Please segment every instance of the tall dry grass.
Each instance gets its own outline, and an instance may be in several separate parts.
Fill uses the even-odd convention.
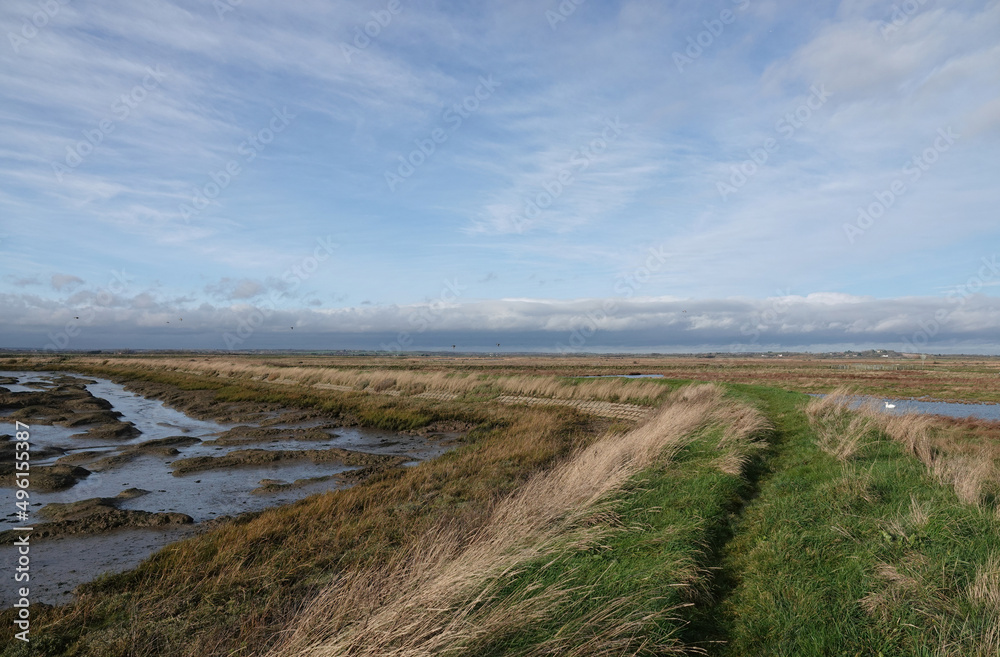
[[[952,487],[962,503],[980,506],[996,505],[1000,496],[1000,443],[992,439],[972,440],[962,429],[964,425],[934,416],[915,413],[887,414],[874,402],[851,410],[850,405],[856,394],[845,388],[840,388],[825,397],[812,400],[806,407],[806,412],[815,430],[820,447],[841,460],[850,459],[867,445],[883,436],[893,439],[921,461],[939,481]],[[1000,518],[1000,506],[996,510]]]
[[[358,391],[381,392],[395,390],[405,394],[417,394],[428,391],[439,391],[463,394],[490,391],[506,394],[567,399],[589,399],[605,401],[630,401],[636,403],[649,403],[664,398],[667,387],[648,379],[597,378],[579,382],[573,382],[553,376],[511,375],[489,375],[463,371],[428,371],[373,369],[337,369],[325,367],[276,367],[272,365],[256,364],[240,359],[223,360],[216,358],[192,359],[171,358],[153,359],[126,359],[115,359],[114,365],[149,371],[167,371],[228,379],[265,381],[310,386],[318,384],[345,386]]]
[[[625,435],[607,435],[554,468],[536,476],[510,496],[497,502],[478,529],[462,532],[443,524],[428,532],[419,545],[381,568],[345,574],[314,601],[284,641],[268,655],[272,657],[385,656],[406,657],[458,653],[479,640],[529,627],[534,621],[550,618],[582,592],[561,580],[527,592],[503,595],[504,585],[528,563],[557,558],[558,553],[595,545],[615,527],[607,499],[631,477],[660,459],[672,459],[706,424],[725,423],[724,443],[739,455],[756,449],[755,437],[768,423],[756,410],[723,401],[721,388],[708,384],[678,389],[649,421]],[[578,631],[586,632],[586,641],[567,633],[524,654],[601,655],[634,654],[639,648],[674,653],[685,649],[678,643],[644,647],[641,632],[655,618],[625,613],[628,600],[611,600],[587,617]],[[696,586],[688,580],[677,585]]]
[[[842,461],[847,461],[857,456],[863,447],[876,439],[880,427],[877,421],[877,408],[873,401],[854,411],[850,407],[852,397],[846,390],[840,389],[824,397],[812,400],[806,407],[806,413],[817,435],[817,444],[825,452]]]
[[[966,585],[957,587],[941,569],[932,567],[927,559],[920,554],[911,552],[903,562],[897,566],[881,562],[876,569],[875,576],[882,586],[860,600],[861,606],[869,615],[888,625],[899,624],[899,610],[916,611],[922,620],[923,629],[932,631],[936,645],[931,654],[943,657],[957,655],[964,657],[996,657],[1000,652],[1000,557],[994,556],[977,568],[974,579]],[[983,619],[981,631],[971,630],[966,624],[970,612]]]

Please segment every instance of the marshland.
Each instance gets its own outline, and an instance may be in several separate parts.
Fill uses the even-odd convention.
[[[906,400],[936,401],[991,412],[1000,401],[1000,360],[985,358],[933,358],[904,369],[846,368],[831,360],[620,356],[363,356],[151,354],[138,356],[16,356],[0,359],[3,414],[33,427],[32,467],[45,486],[31,489],[39,562],[31,583],[53,597],[33,604],[31,653],[12,640],[14,610],[6,608],[0,630],[6,655],[180,656],[185,655],[488,655],[767,654],[998,655],[1000,635],[1000,423],[973,417],[900,412]],[[75,554],[85,554],[75,575],[65,565]]]

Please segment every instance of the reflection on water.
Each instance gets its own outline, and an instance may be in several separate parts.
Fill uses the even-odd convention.
[[[621,374],[599,375],[586,375],[577,378],[626,378],[630,379],[653,378],[664,378],[664,374],[643,374],[638,373],[634,374]]]
[[[885,412],[895,414],[904,414],[910,412],[941,415],[960,419],[971,418],[993,421],[1000,421],[1000,404],[970,403],[958,403],[886,398],[863,396],[853,397],[852,407],[857,407],[867,403],[873,401]],[[886,408],[885,403],[893,404],[895,408]],[[820,398],[826,395],[813,395]]]

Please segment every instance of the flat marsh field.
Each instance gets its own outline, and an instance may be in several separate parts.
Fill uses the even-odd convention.
[[[506,655],[832,655],[997,657],[1000,653],[1000,422],[885,412],[882,399],[915,399],[1000,405],[1000,358],[852,359],[796,357],[714,358],[626,356],[401,356],[219,355],[169,353],[133,355],[0,356],[0,371],[36,370],[107,379],[200,420],[223,422],[264,412],[418,437],[453,436],[454,448],[414,466],[376,458],[345,487],[288,504],[220,520],[189,538],[169,544],[135,568],[79,586],[73,602],[61,606],[31,605],[31,644],[15,640],[17,609],[0,613],[0,656],[179,657],[183,656]],[[7,392],[5,413],[28,420],[45,414]],[[857,395],[879,400],[858,407]]]

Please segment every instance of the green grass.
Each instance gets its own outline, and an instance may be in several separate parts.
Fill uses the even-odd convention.
[[[759,495],[734,528],[734,538],[725,551],[722,566],[738,582],[721,607],[720,621],[729,643],[720,655],[773,655],[974,655],[987,624],[996,621],[996,612],[964,600],[963,591],[981,567],[1000,550],[1000,525],[992,514],[960,503],[951,489],[937,483],[917,460],[905,454],[899,446],[885,439],[867,447],[860,457],[843,464],[819,450],[801,406],[806,400],[770,394],[770,416],[776,425],[779,452],[769,465],[772,473],[762,479]],[[887,590],[887,582],[877,574],[885,564],[901,569],[914,580],[886,604],[884,614],[868,612],[861,600]],[[926,509],[928,520],[923,526],[908,520],[911,497]]]

